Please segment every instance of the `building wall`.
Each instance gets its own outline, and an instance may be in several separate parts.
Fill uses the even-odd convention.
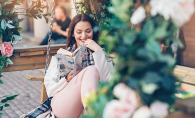
[[[186,45],[186,48],[184,52],[183,53],[183,64],[181,65],[185,66],[195,68],[195,14],[194,14],[189,22],[184,25],[182,29],[183,29],[184,37]]]

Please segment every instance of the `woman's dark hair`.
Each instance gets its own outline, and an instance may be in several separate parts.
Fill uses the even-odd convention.
[[[92,27],[93,31],[93,39],[96,43],[97,42],[99,37],[98,38],[99,31],[94,32],[94,28],[97,26],[93,20],[88,15],[84,14],[79,14],[77,15],[72,19],[70,24],[69,27],[67,39],[66,48],[67,48],[74,45],[76,42],[75,38],[72,36],[74,32],[75,25],[79,22],[82,21],[86,21],[90,23]]]

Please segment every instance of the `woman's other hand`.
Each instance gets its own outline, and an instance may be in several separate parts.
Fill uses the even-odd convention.
[[[73,76],[73,69],[67,76],[67,80],[68,82],[72,80]],[[76,76],[80,71],[82,70],[78,70],[76,73]]]
[[[87,47],[94,51],[95,52],[99,50],[100,49],[102,48],[93,40],[89,39],[87,39],[84,43],[85,46],[86,44],[86,48]]]

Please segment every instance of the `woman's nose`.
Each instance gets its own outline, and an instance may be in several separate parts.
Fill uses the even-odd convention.
[[[85,32],[83,32],[81,38],[82,39],[86,39],[87,37]]]

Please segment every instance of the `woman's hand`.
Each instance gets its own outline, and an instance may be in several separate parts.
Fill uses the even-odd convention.
[[[73,69],[67,76],[67,80],[68,82],[72,80],[73,76]],[[76,73],[76,76],[80,71],[82,70],[78,70]]]
[[[85,46],[86,44],[86,48],[87,47],[94,51],[95,52],[99,50],[100,49],[102,48],[93,40],[89,39],[87,39],[84,43]]]

